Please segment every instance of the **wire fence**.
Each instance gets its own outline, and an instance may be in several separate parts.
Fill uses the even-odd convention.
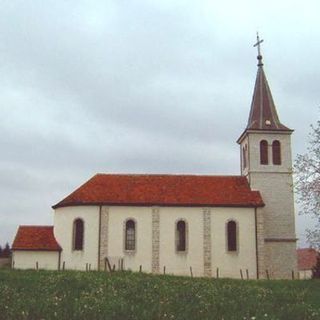
[[[247,268],[229,271],[227,272],[222,268],[218,267],[211,271],[211,278],[217,279],[222,278],[235,278],[243,280],[252,280],[261,279],[272,280],[282,278],[278,274],[267,269],[257,275],[256,271],[252,272]],[[151,273],[150,268],[144,268],[142,264],[134,270],[125,267],[125,262],[124,258],[105,258],[103,266],[100,265],[99,271],[102,271],[112,273],[118,271],[130,271]],[[165,264],[156,274],[184,276],[197,277],[204,277],[204,272],[199,270],[199,268],[194,268],[191,266],[180,271],[176,269],[170,270]],[[306,279],[306,277],[301,276],[300,271],[288,270],[285,274],[284,278],[293,280]],[[92,271],[96,271],[98,268],[90,263],[85,263],[81,269],[82,270],[87,272]],[[72,266],[67,266],[66,261],[63,261],[58,265],[56,270],[64,271],[65,270],[73,270]],[[44,265],[41,266],[39,262],[36,260],[34,270],[46,269]],[[12,264],[12,268],[14,268],[14,261]]]

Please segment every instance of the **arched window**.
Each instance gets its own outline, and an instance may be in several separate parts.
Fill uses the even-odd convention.
[[[227,245],[228,251],[237,251],[237,225],[235,221],[229,221],[227,224]]]
[[[268,144],[266,140],[262,140],[260,143],[260,164],[266,165],[267,163],[268,165]]]
[[[245,145],[242,150],[243,160],[243,168],[246,168],[247,166],[247,145]]]
[[[272,144],[272,150],[273,164],[276,165],[281,165],[281,151],[280,142],[278,140],[274,140]]]
[[[181,252],[182,251],[186,251],[186,222],[182,220],[179,220],[176,225],[176,250]]]
[[[76,219],[73,224],[73,250],[83,250],[84,236],[84,223],[82,219]]]
[[[135,224],[134,220],[130,219],[131,220],[127,220],[125,226],[125,250],[129,250],[131,251],[135,250],[136,236],[136,231]]]

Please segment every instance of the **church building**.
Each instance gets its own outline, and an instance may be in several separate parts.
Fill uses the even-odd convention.
[[[12,245],[13,253],[12,265],[14,269],[89,270],[106,270],[121,269],[159,274],[160,273],[212,277],[251,278],[290,278],[297,270],[296,244],[291,153],[291,135],[293,131],[280,122],[263,67],[262,58],[259,49],[258,68],[249,117],[247,125],[237,141],[240,147],[241,175],[234,176],[154,174],[97,174],[61,201],[54,205],[54,226],[20,226]]]

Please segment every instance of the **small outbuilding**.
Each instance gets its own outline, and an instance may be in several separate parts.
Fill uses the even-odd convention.
[[[311,248],[300,248],[302,249],[297,249],[298,263],[298,270],[300,278],[301,279],[308,279],[312,278],[312,270],[315,265],[316,265],[318,252],[315,249]]]
[[[55,270],[59,269],[61,252],[62,249],[54,237],[53,226],[19,226],[15,239],[12,246],[12,267],[19,269],[44,269]]]

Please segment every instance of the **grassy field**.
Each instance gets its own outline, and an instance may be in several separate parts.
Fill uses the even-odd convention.
[[[248,281],[221,279],[217,280],[212,279],[149,275],[125,272],[120,273],[106,274],[102,272],[76,272],[20,271],[0,270],[0,319],[91,319],[199,319],[249,319],[253,320],[264,319],[284,319],[289,320],[320,319],[320,281],[311,280],[297,281]]]

